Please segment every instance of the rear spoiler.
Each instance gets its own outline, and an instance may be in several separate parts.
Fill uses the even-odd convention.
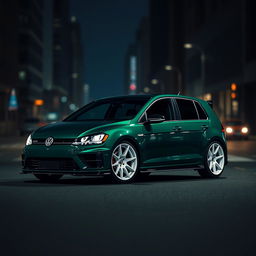
[[[207,103],[211,106],[209,107],[213,108],[213,101],[212,100],[208,100]]]

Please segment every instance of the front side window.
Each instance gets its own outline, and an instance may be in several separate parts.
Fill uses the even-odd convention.
[[[107,100],[109,101],[103,100],[95,102],[88,105],[67,117],[64,121],[87,121],[100,120],[98,121],[111,120],[115,121],[128,120],[133,119],[140,110],[145,104],[149,99],[131,100],[123,100]]]
[[[147,113],[147,117],[158,115],[164,116],[165,120],[173,120],[173,116],[172,111],[170,111],[171,106],[171,102],[170,99],[161,99],[163,100],[159,100],[154,103],[153,104],[146,112]]]
[[[197,120],[198,118],[197,112],[194,104],[192,100],[178,99],[176,99],[177,104],[179,109],[180,115],[182,120]]]

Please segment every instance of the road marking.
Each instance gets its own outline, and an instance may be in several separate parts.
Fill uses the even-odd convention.
[[[232,155],[228,155],[228,161],[231,162],[255,162],[256,160],[256,159],[255,159],[244,157]]]

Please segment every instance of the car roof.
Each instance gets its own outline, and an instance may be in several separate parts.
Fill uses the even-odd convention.
[[[140,94],[136,95],[132,95],[120,96],[110,97],[102,98],[95,101],[104,100],[136,100],[143,99],[147,100],[152,99],[156,99],[166,97],[170,97],[183,98],[195,100],[200,100],[200,99],[193,97],[181,95],[171,94]]]

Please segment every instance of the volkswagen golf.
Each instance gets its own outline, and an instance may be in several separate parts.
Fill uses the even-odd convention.
[[[198,171],[202,177],[219,177],[222,173],[227,162],[227,150],[224,129],[217,116],[208,102],[196,98],[178,95],[134,95],[101,99],[94,101],[78,110],[62,121],[42,127],[33,132],[27,139],[22,156],[23,174],[30,173],[42,181],[56,181],[64,175],[89,175],[110,176],[115,182],[124,183],[133,181],[136,177],[160,170],[181,169],[189,168]]]

